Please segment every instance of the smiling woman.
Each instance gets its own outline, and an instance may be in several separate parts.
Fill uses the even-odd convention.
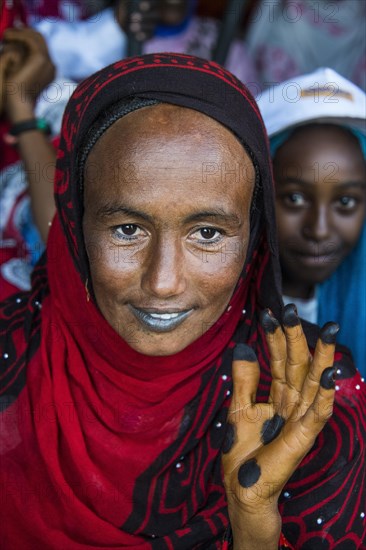
[[[148,355],[171,355],[184,349],[201,335],[203,328],[216,322],[227,306],[244,264],[249,238],[250,208],[255,179],[255,171],[250,159],[235,136],[215,120],[190,109],[164,104],[145,107],[127,115],[111,126],[92,149],[85,167],[87,175],[89,165],[98,166],[104,179],[85,177],[84,210],[83,226],[95,296],[101,312],[122,338],[137,336],[135,350]],[[208,164],[237,166],[237,170],[227,173],[224,195],[221,171],[217,170],[203,181],[203,167]],[[223,259],[224,250],[236,252]],[[96,258],[92,250],[101,251]],[[120,166],[116,177],[115,166]]]
[[[55,189],[57,208],[44,258],[36,268],[31,292],[14,295],[1,306],[1,429],[0,433],[1,539],[3,548],[58,549],[213,550],[274,550],[280,546],[302,548],[361,548],[364,535],[365,415],[365,388],[345,348],[334,348],[338,326],[330,321],[321,330],[307,323],[303,330],[294,306],[282,307],[275,227],[273,185],[265,132],[255,101],[239,81],[217,64],[185,55],[162,54],[128,59],[107,67],[79,85],[66,108],[58,157]]]

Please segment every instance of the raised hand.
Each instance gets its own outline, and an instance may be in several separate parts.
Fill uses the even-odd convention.
[[[277,548],[281,524],[277,506],[278,498],[284,486],[298,465],[311,448],[317,436],[332,413],[335,370],[333,366],[335,343],[338,325],[328,322],[323,328],[312,358],[295,307],[291,304],[284,309],[283,328],[268,310],[262,314],[262,325],[265,331],[271,359],[272,383],[268,403],[256,403],[256,393],[260,374],[258,362],[252,349],[241,343],[234,349],[233,372],[233,396],[228,415],[228,424],[223,453],[224,482],[227,494],[230,519],[234,537],[234,550],[269,548]]]
[[[2,55],[11,60],[7,65],[6,78],[6,92],[4,100],[4,105],[8,118],[13,122],[32,117],[35,101],[44,88],[53,80],[55,72],[55,68],[49,55],[46,43],[42,35],[30,28],[11,28],[6,30],[4,34],[4,51]]]
[[[9,46],[2,42],[0,53],[0,115],[2,114],[6,100],[7,87],[7,77],[15,71],[21,66],[22,58],[21,52],[13,48],[9,48]]]

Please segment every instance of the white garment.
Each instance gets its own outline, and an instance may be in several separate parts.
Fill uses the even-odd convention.
[[[31,26],[43,35],[47,43],[51,57],[57,69],[57,75],[79,81],[102,68],[126,56],[127,42],[126,34],[121,29],[115,18],[113,8],[108,8],[85,20],[71,21],[62,20],[57,18],[37,19],[30,21]]]
[[[120,27],[111,8],[108,8],[85,20],[77,21],[54,19],[35,20],[31,25],[43,35],[46,40],[52,59],[57,68],[57,75],[79,81],[107,65],[124,58],[127,53],[127,36]],[[170,52],[186,53],[204,58],[211,59],[213,49],[216,43],[219,24],[216,20],[209,18],[193,17],[188,25],[182,32],[169,36],[156,36],[144,43],[143,53]],[[234,40],[229,51],[226,67],[241,80],[247,83],[252,92],[256,93],[257,88],[251,89],[251,85],[256,83],[257,77],[253,64],[242,41]]]

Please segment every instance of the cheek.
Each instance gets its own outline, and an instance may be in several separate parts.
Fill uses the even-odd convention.
[[[246,254],[246,247],[240,247],[238,243],[233,246],[222,248],[220,252],[210,257],[207,255],[203,260],[198,271],[196,269],[195,278],[197,284],[205,295],[207,302],[211,303],[212,309],[219,309],[226,305],[234,290],[244,265]]]
[[[280,244],[288,242],[292,237],[300,233],[304,222],[303,221],[300,215],[290,214],[286,212],[279,207],[275,207],[277,208],[276,212],[277,230],[278,239]]]
[[[136,253],[127,248],[119,247],[111,243],[107,236],[100,232],[95,232],[86,233],[89,235],[85,240],[85,244],[88,257],[91,274],[94,287],[102,285],[105,290],[110,290],[121,284],[122,279],[125,283],[136,271],[136,267],[137,263],[135,257]]]
[[[343,240],[344,244],[351,248],[356,245],[365,222],[365,217],[364,213],[356,217],[352,217],[345,222],[343,219],[339,224],[340,229],[339,234]]]

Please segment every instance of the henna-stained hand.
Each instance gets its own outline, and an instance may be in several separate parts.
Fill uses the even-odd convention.
[[[285,307],[281,326],[269,310],[263,312],[261,321],[269,348],[272,379],[268,403],[256,403],[256,394],[260,372],[259,365],[252,349],[244,344],[236,345],[233,357],[233,395],[228,414],[227,429],[222,458],[229,513],[234,535],[234,550],[253,547],[242,540],[242,534],[258,527],[265,550],[272,548],[268,541],[273,541],[273,548],[277,547],[280,522],[277,505],[279,495],[298,465],[311,448],[317,436],[331,415],[333,406],[335,382],[334,353],[338,324],[329,322],[323,327],[313,356],[311,355],[294,304]],[[235,538],[235,533],[241,533],[239,542]],[[268,524],[268,538],[265,532]],[[263,547],[257,544],[258,549]]]

